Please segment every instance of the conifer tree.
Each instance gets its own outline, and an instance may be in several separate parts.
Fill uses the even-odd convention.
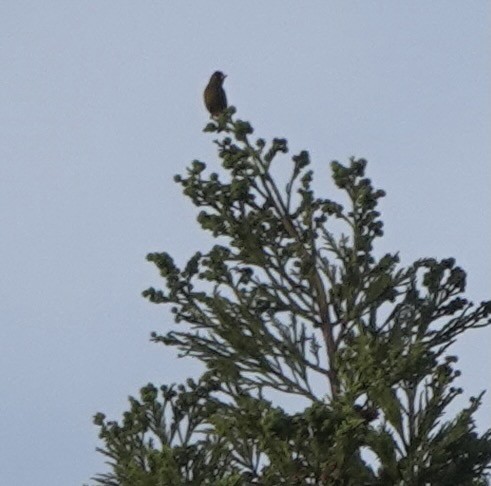
[[[143,386],[138,398],[130,397],[130,406],[120,421],[110,421],[100,412],[95,417],[110,471],[94,477],[95,484],[112,485],[359,485],[485,485],[491,456],[491,429],[479,434],[473,416],[481,404],[482,394],[465,400],[459,413],[450,414],[447,407],[464,392],[455,382],[460,373],[450,349],[461,333],[490,324],[491,300],[475,305],[464,297],[466,274],[453,259],[422,258],[407,267],[401,265],[396,252],[377,257],[374,246],[384,233],[378,204],[385,192],[375,188],[366,176],[366,160],[352,158],[347,166],[332,161],[332,179],[344,198],[342,203],[313,193],[309,154],[304,150],[287,161],[287,140],[276,138],[269,145],[262,139],[253,140],[251,124],[234,118],[233,106],[204,128],[220,137],[215,141],[223,170],[210,172],[204,162],[193,161],[185,176],[175,176],[185,194],[200,210],[197,222],[217,240],[209,251],[195,253],[181,269],[168,253],[150,253],[146,258],[156,266],[163,279],[162,290],[150,288],[142,293],[152,303],[169,305],[176,321],[164,334],[152,333],[152,340],[178,349],[182,357],[195,357],[204,364],[204,374],[181,385]],[[289,403],[297,404],[296,411],[289,410]]]

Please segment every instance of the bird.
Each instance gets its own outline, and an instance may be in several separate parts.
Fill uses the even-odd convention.
[[[226,77],[221,71],[215,71],[212,75],[204,91],[204,102],[207,109],[213,118],[221,114],[227,107],[227,101],[225,92],[223,88],[223,83]]]

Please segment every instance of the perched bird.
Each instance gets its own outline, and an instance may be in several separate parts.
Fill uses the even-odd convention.
[[[221,71],[215,71],[212,75],[204,91],[204,101],[206,107],[212,116],[219,116],[227,107],[227,101],[225,92],[223,88],[223,83],[226,77]]]

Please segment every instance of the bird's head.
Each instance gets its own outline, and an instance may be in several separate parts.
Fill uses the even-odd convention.
[[[212,75],[211,77],[211,81],[217,83],[221,85],[225,79],[226,77],[226,76],[223,72],[219,71],[215,71]]]

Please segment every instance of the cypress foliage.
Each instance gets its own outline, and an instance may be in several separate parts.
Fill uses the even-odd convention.
[[[150,302],[169,305],[177,323],[168,333],[152,333],[152,341],[176,347],[182,356],[198,358],[206,367],[199,379],[188,379],[185,385],[144,386],[120,421],[109,421],[101,412],[94,417],[111,471],[95,476],[95,484],[109,485],[347,485],[485,485],[491,456],[491,429],[479,434],[473,418],[483,396],[471,397],[467,407],[452,416],[447,407],[464,391],[454,383],[460,374],[450,348],[461,333],[490,324],[491,300],[476,305],[465,298],[466,273],[452,259],[423,258],[404,268],[396,252],[377,257],[373,246],[384,234],[378,203],[385,194],[366,177],[366,160],[352,158],[348,164],[331,163],[333,181],[344,197],[344,204],[315,194],[309,154],[305,150],[287,160],[288,141],[277,138],[268,144],[262,139],[253,140],[251,124],[234,118],[233,106],[204,129],[220,137],[215,141],[223,170],[209,173],[205,162],[193,161],[185,174],[175,178],[188,198],[200,209],[197,222],[217,239],[209,251],[195,253],[181,269],[168,253],[150,253],[146,258],[156,266],[163,279],[162,289],[150,288],[142,293]],[[284,411],[293,394],[302,405],[296,413]]]

